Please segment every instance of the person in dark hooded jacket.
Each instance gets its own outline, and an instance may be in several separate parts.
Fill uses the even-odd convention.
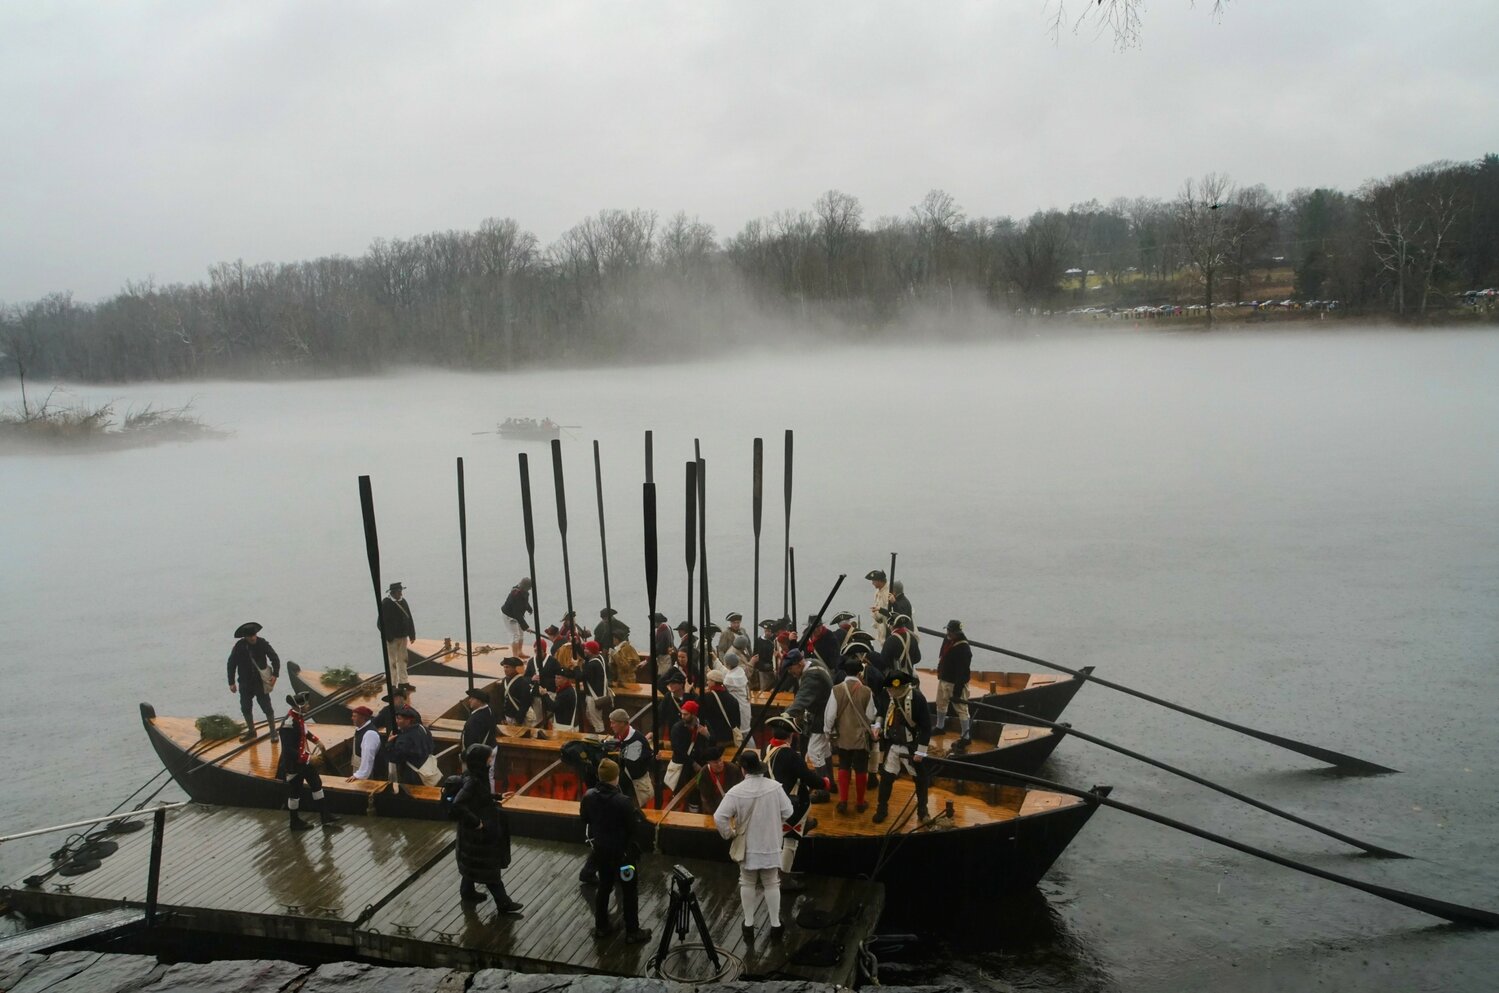
[[[490,747],[482,744],[471,744],[464,752],[465,772],[451,802],[450,816],[457,821],[456,859],[460,874],[460,899],[469,903],[481,902],[484,898],[476,886],[483,884],[494,899],[499,913],[519,915],[524,906],[511,899],[504,888],[502,873],[510,864],[510,832],[504,809],[495,802],[489,779]]]

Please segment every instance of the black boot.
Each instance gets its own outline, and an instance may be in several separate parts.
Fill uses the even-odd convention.
[[[490,883],[488,888],[496,903],[497,913],[519,916],[523,908],[522,904],[511,899],[506,892],[502,883]]]
[[[928,785],[927,777],[923,770],[917,770],[915,782],[915,788],[917,817],[922,822],[930,820],[928,801]]]
[[[340,818],[325,809],[320,809],[319,814],[320,822],[323,827],[338,830],[342,829]]]
[[[290,830],[296,832],[310,830],[313,826],[310,822],[304,821],[300,818],[297,809],[289,809],[290,820],[289,824]]]
[[[880,824],[888,818],[888,805],[893,789],[893,777],[887,774],[881,777],[878,790],[876,811],[873,817],[873,823]]]

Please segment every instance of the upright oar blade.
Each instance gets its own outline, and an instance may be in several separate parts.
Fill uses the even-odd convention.
[[[983,704],[981,713],[993,713],[1013,718],[1021,722],[1050,728],[1098,745],[1221,793],[1251,806],[1328,836],[1378,857],[1395,858],[1409,858],[1403,853],[1365,842],[1263,802],[1225,786],[1112,742],[1079,730],[1074,725],[1057,723],[990,704]]]
[[[653,433],[650,429],[645,432],[645,480],[647,483],[654,484],[653,471]]]
[[[696,516],[697,500],[696,483],[697,465],[695,460],[685,464],[685,556],[687,576],[687,605],[684,620],[689,626],[694,622],[694,577],[697,553],[697,531]],[[688,681],[701,690],[695,671],[686,673]],[[689,670],[699,668],[689,654]],[[687,632],[687,644],[692,644],[692,631]]]
[[[567,535],[567,516],[561,445],[559,439],[552,439],[551,446],[559,532],[562,546],[564,573],[564,582],[570,641],[574,645],[573,654],[575,659],[581,654],[577,646],[577,621],[574,610],[570,582],[570,565]]]
[[[1238,724],[1188,708],[1184,706],[1100,677],[1032,656],[974,640],[970,637],[967,641],[974,647],[1067,673],[1076,677],[1131,695],[1196,718],[1316,759],[1342,769],[1364,773],[1393,773],[1397,770],[1335,751]],[[917,629],[941,639],[946,633],[922,626]]]
[[[1459,905],[1355,879],[1278,855],[1146,809],[1137,807],[1091,791],[1083,790],[1025,774],[1001,771],[998,775],[1021,783],[1075,796],[1132,814],[1261,859],[1320,878],[1347,886],[1455,923],[1492,929],[1499,928],[1499,913]],[[997,771],[971,762],[943,759],[944,764],[984,770],[992,775]]]
[[[462,457],[457,457],[456,465],[463,592],[468,689],[472,690],[474,686],[473,652],[470,603],[470,589],[468,568],[464,463]]]
[[[753,632],[758,632],[759,616],[760,566],[760,545],[762,525],[763,493],[763,439],[755,437],[753,445],[753,466],[752,519],[754,556],[752,610],[750,621],[753,645]]]
[[[897,554],[896,552],[892,552],[891,557],[889,574],[887,578],[887,588],[894,582],[895,578]]]
[[[700,456],[696,461],[697,466],[699,547],[699,592],[700,596],[699,647],[701,661],[699,669],[700,677],[705,679],[710,657],[710,650],[708,638],[711,619],[710,594],[706,532],[706,463]],[[699,693],[704,692],[704,687],[700,684]]]
[[[358,479],[367,555],[378,618],[382,599],[382,592],[380,578],[380,556],[370,479],[369,475],[360,475]],[[387,687],[390,685],[391,677],[390,663],[386,641],[382,630],[380,637],[383,670]]]
[[[784,512],[785,516],[784,531],[783,576],[783,604],[782,615],[791,619],[795,625],[795,610],[791,608],[791,549],[789,535],[792,499],[793,457],[793,432],[788,428],[785,432],[784,447]]]
[[[533,665],[538,671],[543,660],[536,657],[542,629],[541,616],[539,609],[539,595],[536,580],[535,552],[536,548],[535,531],[527,453],[519,453],[518,458],[522,500],[524,535],[528,555],[529,573],[531,583],[532,617],[534,626],[533,635]]]
[[[658,557],[656,499],[655,483],[647,481],[643,486],[644,554],[645,581],[650,614],[647,627],[649,642],[647,670],[650,674],[651,689],[652,739],[653,748],[660,748],[661,737],[658,704],[659,680],[654,649],[655,618],[657,602]],[[658,810],[661,805],[661,777],[655,777],[655,805]]]
[[[607,659],[614,646],[614,623],[610,589],[602,480],[599,443],[596,439],[593,443],[593,451],[596,487],[605,602],[605,624],[608,644],[603,646]]]

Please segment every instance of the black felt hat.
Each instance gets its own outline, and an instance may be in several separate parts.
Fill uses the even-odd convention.
[[[846,621],[852,621],[856,615],[847,611],[841,611],[833,617],[831,623],[835,625],[841,624]]]
[[[887,577],[885,571],[878,569],[874,569],[866,574],[865,579],[869,581],[885,581]]]
[[[686,683],[686,674],[678,667],[674,666],[667,670],[662,680],[663,684],[668,685],[675,683]]]
[[[611,607],[607,607],[600,610],[600,617],[604,618],[616,616],[618,611]]]
[[[962,628],[961,620],[952,619],[947,622],[945,630],[948,632],[961,632]]]
[[[234,633],[234,637],[241,638],[257,634],[264,626],[256,622],[246,622],[238,627]]]
[[[768,629],[775,631],[779,625],[779,620],[770,618],[759,621],[758,627]]]
[[[514,656],[507,656],[501,660],[502,667],[513,668],[523,667],[525,663],[522,659]]]
[[[484,703],[489,703],[489,695],[484,691],[477,688],[471,688],[466,691],[466,697],[480,701]]]
[[[398,581],[390,583],[388,587],[388,592],[396,592],[404,590],[404,584]]]
[[[288,694],[285,698],[287,704],[292,707],[303,708],[310,706],[311,702],[310,693],[303,691],[292,694]]]
[[[659,624],[663,623],[667,623],[667,617],[663,614],[658,612],[651,614],[650,619],[653,623]]]
[[[696,627],[691,623],[684,620],[677,625],[675,630],[678,632],[682,632],[691,633],[696,631]]]
[[[914,681],[914,677],[900,670],[891,670],[884,678],[882,685],[885,689],[897,689],[909,685]]]
[[[783,714],[779,714],[766,720],[766,725],[774,731],[779,731],[787,733],[794,733],[800,730],[793,719]]]

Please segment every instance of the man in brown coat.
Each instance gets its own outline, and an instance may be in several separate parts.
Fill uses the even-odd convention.
[[[860,677],[862,663],[857,656],[844,656],[842,667],[844,678],[831,691],[823,724],[829,731],[838,759],[837,777],[839,800],[836,810],[841,814],[848,814],[850,779],[854,779],[856,810],[862,814],[868,807],[865,799],[871,730],[876,717],[872,691]]]

